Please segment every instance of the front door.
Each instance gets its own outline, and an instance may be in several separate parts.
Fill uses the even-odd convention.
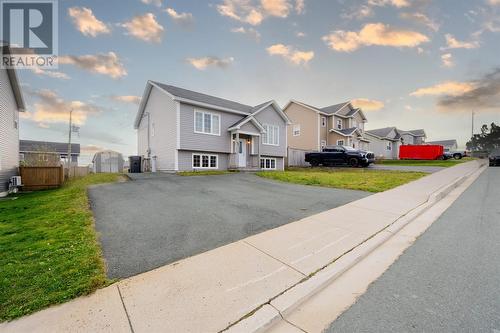
[[[244,139],[240,139],[239,141],[238,160],[238,167],[246,167],[246,161],[247,151],[246,140]]]

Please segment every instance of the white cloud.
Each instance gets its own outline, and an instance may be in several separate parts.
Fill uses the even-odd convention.
[[[256,41],[260,41],[261,35],[258,31],[253,28],[237,27],[239,28],[235,28],[231,29],[231,32],[236,33],[242,34],[246,35],[250,37]]]
[[[435,96],[437,95],[458,96],[471,91],[475,89],[476,85],[470,82],[445,81],[447,82],[440,83],[429,87],[421,88],[411,93],[410,95],[417,97],[433,95]]]
[[[302,51],[294,49],[292,46],[288,46],[283,44],[276,44],[267,48],[267,52],[271,55],[276,55],[282,57],[291,63],[295,65],[305,65],[314,58],[314,51]]]
[[[73,23],[78,31],[79,31],[86,36],[95,37],[100,34],[108,34],[111,32],[108,26],[103,22],[97,19],[94,15],[91,9],[84,7],[72,7],[68,9],[68,14],[72,19]]]
[[[59,64],[68,64],[73,65],[90,72],[101,74],[109,76],[114,79],[123,77],[127,75],[127,72],[120,60],[117,54],[113,52],[109,52],[106,54],[89,55],[77,56],[70,55],[64,56],[60,56],[58,59]]]
[[[444,67],[450,68],[455,66],[455,61],[454,63],[453,57],[451,53],[447,53],[442,55],[441,56],[442,63]]]
[[[173,8],[168,8],[164,11],[166,11],[168,15],[172,18],[174,22],[180,25],[185,26],[189,26],[193,24],[194,20],[193,15],[190,13],[180,13],[176,12]]]
[[[111,99],[111,100],[123,103],[136,104],[140,104],[141,98],[140,96],[128,95],[112,95],[108,97]]]
[[[160,43],[163,35],[164,29],[157,21],[155,15],[151,13],[147,13],[141,16],[137,16],[133,18],[129,21],[120,25],[126,29],[128,34],[138,39],[148,42]]]
[[[66,74],[62,72],[57,71],[48,69],[44,69],[39,67],[29,67],[30,70],[35,74],[39,76],[46,76],[51,78],[67,80],[71,78]]]
[[[423,25],[434,31],[438,31],[440,27],[440,25],[431,19],[426,15],[422,13],[418,12],[408,12],[404,13],[401,13],[400,16],[401,18],[413,21]]]
[[[296,36],[300,38],[306,37],[306,33],[300,31],[296,33]]]
[[[261,4],[264,12],[271,16],[281,17],[283,18],[288,16],[290,11],[290,7],[291,7],[287,0],[261,0]]]
[[[22,116],[23,118],[31,120],[45,127],[49,123],[68,123],[69,119],[69,111],[73,108],[72,121],[77,125],[84,125],[88,116],[100,112],[98,107],[79,101],[66,101],[57,95],[54,91],[45,89],[30,93],[38,99],[34,104],[34,112],[28,112]]]
[[[150,5],[154,5],[158,7],[161,7],[162,5],[162,0],[141,0],[142,3]]]
[[[443,50],[448,49],[456,49],[460,48],[469,49],[474,49],[480,47],[480,43],[477,41],[472,41],[468,42],[462,41],[457,40],[454,36],[450,34],[446,34],[445,37],[446,39],[447,47],[442,48]]]
[[[303,14],[305,10],[305,0],[296,0],[295,3],[295,10],[298,15]]]
[[[488,2],[489,4],[494,6],[496,5],[500,5],[500,0],[488,0]]]
[[[407,30],[402,30],[396,29],[382,23],[374,23],[370,24],[366,24],[359,32],[338,30],[333,32],[321,38],[331,49],[342,52],[351,52],[363,46],[368,46],[375,45],[380,46],[403,47],[415,47],[425,42],[430,41],[428,37],[418,32]]]
[[[83,145],[85,146],[81,146],[81,153],[84,154],[94,154],[98,152],[106,150],[105,148],[100,146],[94,145]]]
[[[351,101],[352,105],[357,108],[360,108],[365,111],[376,111],[381,109],[386,105],[381,101],[363,98],[359,98]]]
[[[393,6],[399,8],[408,7],[411,5],[409,1],[410,0],[368,0],[368,4],[374,6],[386,6],[388,5]]]
[[[210,67],[226,68],[230,66],[234,61],[234,57],[224,58],[224,59],[216,57],[202,57],[198,58],[188,58],[186,59],[187,63],[188,63],[194,67],[199,70],[204,70]]]

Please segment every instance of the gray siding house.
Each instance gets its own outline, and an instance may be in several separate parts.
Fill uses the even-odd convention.
[[[19,152],[21,162],[28,166],[57,166],[67,163],[68,147],[68,143],[42,141],[24,140],[20,140]],[[80,144],[71,143],[71,165],[76,166],[78,165],[78,160],[80,153]]]
[[[448,151],[454,151],[458,150],[458,144],[456,140],[454,139],[450,139],[452,140],[446,140],[434,141],[426,142],[426,144],[433,145],[441,145],[444,147],[444,151],[450,152]]]
[[[366,136],[370,139],[370,151],[374,152],[376,158],[383,159],[399,159],[399,147],[402,145],[419,145],[424,144],[426,136],[425,131],[421,129],[406,131],[398,129],[395,127],[388,127],[365,131]]]
[[[291,122],[274,100],[256,106],[252,106],[148,80],[134,125],[138,132],[138,154],[151,160],[157,171],[227,170],[283,170],[287,150],[286,127]]]
[[[0,196],[7,195],[8,188],[10,177],[14,176],[18,174],[19,160],[19,116],[18,112],[23,112],[25,108],[24,102],[19,82],[14,69],[8,69],[0,68]],[[10,52],[6,46],[2,46],[2,53]]]

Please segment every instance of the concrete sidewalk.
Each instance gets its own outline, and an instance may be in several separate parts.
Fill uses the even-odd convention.
[[[421,210],[439,199],[458,182],[479,169],[481,163],[474,161],[446,169],[389,191],[379,193],[351,203],[198,255],[121,281],[90,296],[57,306],[0,326],[2,332],[36,331],[47,332],[74,331],[91,332],[147,332],[151,331],[182,332],[218,332],[228,328],[232,331],[249,331],[257,327],[262,327],[280,311],[290,309],[298,300],[297,293],[306,297],[308,289],[312,293],[310,282],[314,277],[331,276],[332,271],[341,272],[343,268],[355,262],[363,251],[370,250],[371,243],[378,238],[382,241],[391,235],[400,221],[409,220]]]

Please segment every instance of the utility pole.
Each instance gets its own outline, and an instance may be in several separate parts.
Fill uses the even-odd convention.
[[[472,112],[471,127],[471,140],[474,136],[474,116],[475,114],[473,110]]]
[[[67,176],[69,179],[70,175],[70,171],[71,155],[71,150],[72,152],[71,145],[72,127],[72,115],[73,109],[70,110],[69,125],[69,136],[68,143],[67,162],[67,169],[68,171]]]

